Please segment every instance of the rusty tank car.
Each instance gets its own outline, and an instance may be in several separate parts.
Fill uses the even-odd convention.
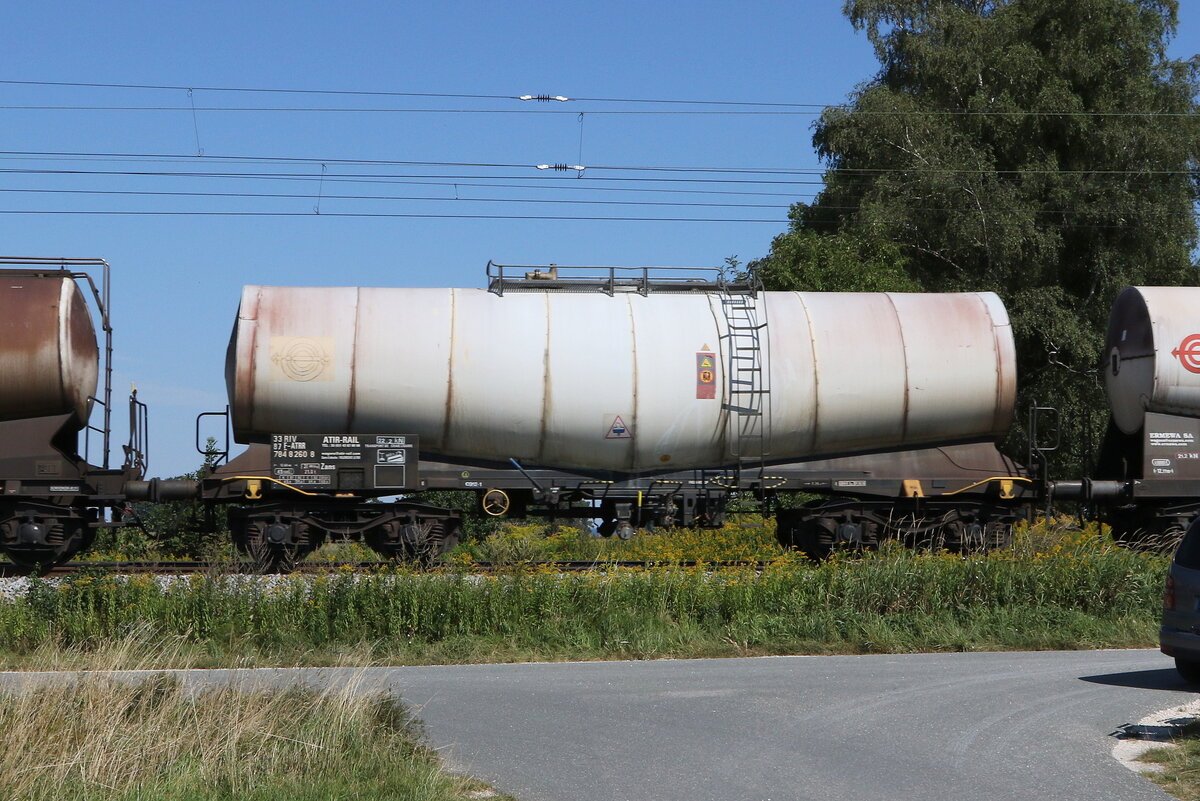
[[[0,258],[0,443],[0,485],[0,548],[16,565],[31,570],[60,563],[91,543],[99,526],[114,524],[124,506],[124,482],[141,478],[144,470],[145,405],[130,397],[131,440],[125,448],[126,460],[120,468],[109,468],[112,330],[109,318],[108,265],[101,260]],[[84,292],[90,296],[99,316],[99,330],[103,335],[103,355]],[[96,395],[100,373],[105,377],[101,396]],[[94,449],[101,464],[88,461]],[[99,286],[93,272],[102,273]]]

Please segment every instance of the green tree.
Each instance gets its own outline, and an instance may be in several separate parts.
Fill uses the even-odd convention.
[[[1194,285],[1196,171],[1200,153],[1196,111],[1197,59],[1174,61],[1165,52],[1178,20],[1176,0],[847,0],[843,13],[871,40],[882,69],[852,94],[847,105],[827,108],[815,125],[814,143],[826,166],[825,187],[811,205],[796,205],[792,232],[886,240],[899,248],[907,273],[930,291],[992,290],[1003,298],[1012,318],[1021,372],[1022,405],[1035,398],[1064,408],[1067,469],[1077,469],[1091,432],[1102,422],[1096,373],[1109,308],[1118,291],[1128,284]]]
[[[904,260],[899,248],[893,243],[878,239],[868,239],[849,232],[822,234],[801,224],[797,208],[792,210],[790,229],[773,240],[768,256],[750,263],[749,268],[756,270],[764,285],[773,290],[796,291],[903,292],[920,291],[920,286],[903,268]]]
[[[169,501],[165,502],[140,502],[133,505],[137,521],[154,540],[157,551],[162,554],[195,558],[208,558],[228,544],[230,540],[225,506],[209,509],[197,501]],[[199,469],[173,478],[184,480],[199,480],[211,473],[217,463],[218,455],[215,438],[208,437],[204,461]]]

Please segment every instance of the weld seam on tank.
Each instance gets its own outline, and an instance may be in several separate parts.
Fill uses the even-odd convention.
[[[625,300],[628,313],[631,336],[631,349],[632,396],[631,420],[625,422],[633,433],[629,448],[629,468],[632,472],[637,469],[639,440],[638,435],[638,404],[639,396],[638,347],[636,318],[633,303],[634,294],[630,293],[625,295]]]
[[[355,296],[353,339],[350,345],[347,408],[347,431],[354,430],[354,424],[357,417],[357,389],[356,385],[357,375],[357,361],[360,339],[360,326],[362,302],[362,287],[356,287]]]
[[[242,397],[246,399],[241,404],[249,406],[249,414],[245,416],[256,430],[259,426],[255,418],[255,410],[259,405],[252,402],[258,391],[257,382],[257,361],[258,348],[256,344],[260,332],[258,324],[258,310],[261,306],[262,287],[255,287],[255,315],[253,319],[254,333],[253,337],[247,339],[247,346],[250,352],[248,370],[245,374],[245,382],[247,386],[247,391]]]
[[[67,382],[67,368],[63,358],[64,351],[69,345],[67,327],[69,323],[67,316],[67,304],[63,301],[67,290],[67,279],[61,279],[56,313],[57,321],[57,336],[56,349],[59,397],[60,404],[65,408],[75,408],[68,397]],[[75,284],[71,281],[71,287],[75,288]]]
[[[553,293],[544,293],[544,300],[545,311],[544,316],[545,326],[543,360],[543,368],[541,416],[539,431],[538,452],[539,462],[546,460],[546,449],[548,437],[547,425],[552,411],[552,390],[551,358],[551,335],[553,324],[551,297]]]
[[[457,289],[449,288],[449,324],[450,341],[449,343],[447,369],[446,392],[441,442],[436,447],[443,449],[448,448],[451,430],[451,420],[454,395],[454,372],[455,354],[460,335],[457,329]]]
[[[1003,351],[998,333],[996,321],[992,315],[989,304],[985,303],[981,297],[977,300],[982,306],[990,325],[995,356],[994,362],[995,388],[994,395],[995,399],[994,406],[996,410],[992,423],[993,432],[1005,423],[1000,419],[1004,414],[1003,396],[1004,392],[1004,378]]]
[[[806,323],[808,329],[810,346],[812,357],[813,394],[812,407],[812,431],[808,446],[808,452],[815,452],[819,438],[821,419],[820,392],[820,360],[817,345],[817,333],[814,328],[814,320],[810,309],[805,301],[803,293],[794,293],[804,311]]]
[[[768,294],[764,291],[756,293],[755,297],[757,320],[766,326],[760,330],[761,368],[759,389],[766,390],[760,402],[763,413],[760,422],[760,432],[761,452],[764,457],[769,454],[773,430],[774,411],[773,406],[773,397],[770,391],[773,384],[771,378],[771,328],[769,324],[768,305]]]
[[[901,357],[903,361],[904,390],[903,395],[901,427],[901,439],[907,441],[908,435],[910,412],[910,368],[908,360],[909,356],[907,342],[904,335],[904,322],[901,318],[901,313],[893,297],[893,293],[883,293],[893,311],[893,322],[896,327],[900,344]]]
[[[728,436],[729,421],[731,416],[726,407],[730,400],[727,391],[731,387],[727,375],[722,374],[719,385],[720,391],[718,417],[716,423],[716,427],[720,440],[723,457],[728,451],[727,444],[730,440]],[[720,328],[720,318],[714,305],[721,302],[721,295],[713,293],[708,295],[708,307],[713,320],[713,329],[716,333],[716,341],[715,352],[723,373],[732,368],[728,358],[732,352],[727,347]]]

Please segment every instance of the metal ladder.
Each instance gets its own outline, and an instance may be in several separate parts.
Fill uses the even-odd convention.
[[[739,485],[744,472],[755,470],[758,478],[762,479],[766,457],[770,452],[771,428],[771,399],[769,369],[769,336],[765,319],[760,321],[759,296],[756,287],[745,290],[726,289],[719,297],[727,328],[725,336],[728,359],[728,394],[722,408],[729,413],[730,446],[732,454],[736,459],[736,481]]]

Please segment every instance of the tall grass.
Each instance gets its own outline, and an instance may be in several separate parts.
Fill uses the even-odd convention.
[[[0,696],[0,795],[7,799],[166,799],[176,801],[207,799],[288,799],[314,801],[336,798],[400,798],[430,801],[467,798],[478,784],[441,773],[435,755],[422,744],[420,733],[403,707],[388,697],[364,693],[354,682],[323,692],[300,688],[272,691],[225,687],[190,692],[175,678],[163,674],[137,683],[84,675],[68,686],[51,686]],[[117,646],[125,657],[149,655],[137,642]]]
[[[24,595],[0,602],[0,660],[27,665],[31,654],[57,648],[84,661],[91,650],[135,632],[179,639],[200,664],[329,664],[341,661],[409,663],[749,654],[1145,646],[1154,644],[1166,558],[1115,547],[1096,531],[1044,533],[1025,531],[1014,548],[980,555],[914,552],[898,546],[813,564],[797,555],[782,555],[762,570],[665,567],[653,570],[603,569],[580,574],[558,574],[547,568],[517,568],[499,575],[478,576],[469,572],[349,574],[263,580],[220,576],[192,576],[165,583],[150,577],[79,576],[56,585],[34,581]]]

